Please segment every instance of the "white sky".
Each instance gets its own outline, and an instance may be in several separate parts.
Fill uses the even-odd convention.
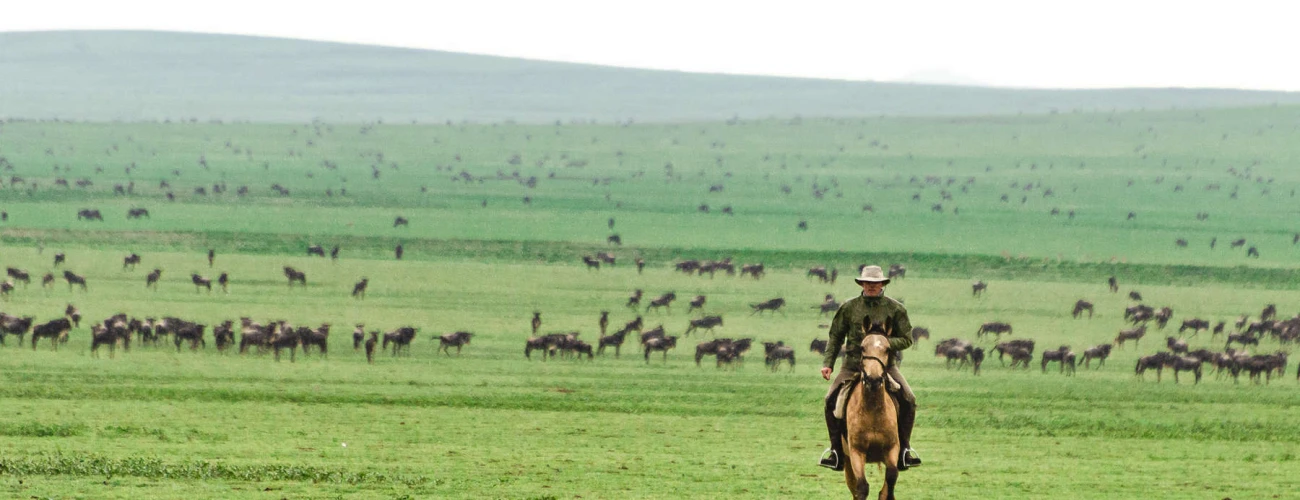
[[[199,2],[189,0],[0,0],[0,31],[87,29],[141,29],[258,35],[371,44],[658,69],[867,80],[917,79],[921,75],[1001,86],[1034,87],[1225,87],[1300,91],[1300,37],[1295,26],[1300,2],[1245,0],[1207,2],[1138,0],[930,0],[852,1],[806,0],[769,3],[759,1],[481,0],[425,1],[368,0],[339,3],[326,1],[230,0]]]

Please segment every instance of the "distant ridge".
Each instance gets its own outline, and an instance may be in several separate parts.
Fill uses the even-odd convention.
[[[131,31],[0,32],[0,118],[53,118],[96,121],[181,119],[292,122],[320,119],[331,121],[441,122],[446,120],[543,122],[577,120],[657,122],[763,118],[982,115],[1110,110],[1234,107],[1300,103],[1300,93],[1210,89],[1039,90],[703,74],[618,68],[408,49],[245,36]]]

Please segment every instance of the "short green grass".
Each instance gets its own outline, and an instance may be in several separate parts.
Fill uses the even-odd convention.
[[[138,317],[172,315],[211,324],[241,316],[306,325],[332,323],[331,353],[275,362],[270,356],[144,346],[92,357],[85,322],[59,351],[9,341],[0,351],[0,487],[11,497],[374,498],[798,498],[844,495],[843,480],[812,465],[825,443],[819,401],[826,388],[806,347],[830,322],[813,308],[828,293],[844,300],[857,292],[849,278],[861,262],[908,264],[908,275],[888,288],[935,337],[909,352],[904,368],[922,404],[916,442],[928,463],[899,480],[904,498],[1114,498],[1284,498],[1297,489],[1295,368],[1265,386],[1208,375],[1197,385],[1134,376],[1136,357],[1158,350],[1183,318],[1229,321],[1274,302],[1284,317],[1297,313],[1293,212],[1295,108],[946,120],[854,120],[613,127],[438,126],[262,125],[5,123],[0,130],[0,156],[5,157],[0,263],[40,275],[67,269],[87,275],[88,291],[19,283],[0,310],[47,321],[75,303],[89,323],[121,311]],[[609,310],[614,328],[638,315],[678,336],[701,313],[725,316],[715,335],[785,342],[799,349],[795,370],[768,372],[757,353],[732,371],[693,365],[694,336],[647,363],[635,348],[589,361],[524,359],[532,311],[543,312],[543,332],[576,331],[593,341],[600,310]],[[978,378],[932,357],[934,342],[946,337],[972,338],[983,321],[1007,321],[1042,348],[1066,344],[1078,350],[1114,339],[1132,289],[1175,312],[1173,324],[1075,376],[1005,368],[991,358]],[[349,343],[356,322],[370,329],[421,328],[411,356],[367,362]],[[770,265],[765,279],[687,276],[670,270],[675,259],[727,257]],[[680,297],[670,312],[631,311],[622,305],[637,288]],[[433,335],[462,329],[478,334],[459,356],[438,355]],[[231,275],[231,293],[197,291],[188,275]],[[619,265],[588,271],[576,258],[605,249],[619,255]],[[786,297],[785,314],[750,315],[749,303]],[[817,283],[803,271],[816,263],[839,268],[836,284]],[[286,264],[306,271],[309,286],[289,288],[280,272]],[[1070,319],[1071,304],[1082,297],[1098,305],[1093,319]],[[342,247],[339,261],[303,255],[308,244]],[[1226,246],[1240,236],[1261,250],[1257,260]],[[192,188],[225,181],[231,192],[200,198]],[[144,275],[153,267],[165,270],[158,291],[144,288]],[[52,187],[58,177],[93,180],[88,189]],[[101,208],[104,222],[76,221],[77,209]],[[704,311],[686,314],[686,302],[697,293],[709,297]],[[348,297],[354,281],[372,279],[364,301]],[[121,258],[134,250],[144,257],[138,269],[122,270]],[[1192,346],[1221,349],[1223,338],[1191,337]],[[113,196],[111,185],[135,180],[134,196]],[[152,219],[125,220],[132,206],[149,207]],[[983,297],[971,297],[972,278],[990,283]],[[532,189],[512,179],[515,170],[539,179]],[[1079,212],[1074,220],[1048,214],[1052,207]],[[1106,290],[1107,275],[1120,278],[1121,294]],[[292,190],[287,199],[269,192],[273,182]],[[165,201],[161,180],[167,179],[178,201]],[[624,236],[623,248],[603,242],[611,232]],[[405,260],[391,258],[396,243],[408,247]],[[396,215],[410,217],[411,227],[392,228]],[[639,255],[649,263],[641,274],[630,263]],[[1291,348],[1267,340],[1259,352]],[[53,253],[65,252],[67,263],[53,267]],[[450,180],[464,169],[473,183]]]

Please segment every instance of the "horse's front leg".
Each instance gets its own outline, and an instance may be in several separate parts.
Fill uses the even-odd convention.
[[[847,456],[840,459],[848,458],[849,462],[845,469],[846,473],[846,482],[852,495],[855,500],[866,500],[869,493],[869,483],[866,477],[865,460],[865,454],[853,448],[846,438],[844,449]]]

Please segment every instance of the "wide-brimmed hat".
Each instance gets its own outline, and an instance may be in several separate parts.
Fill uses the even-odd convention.
[[[869,282],[887,284],[892,280],[886,277],[881,267],[872,265],[874,266],[866,266],[862,268],[860,276],[854,279],[858,283]]]

